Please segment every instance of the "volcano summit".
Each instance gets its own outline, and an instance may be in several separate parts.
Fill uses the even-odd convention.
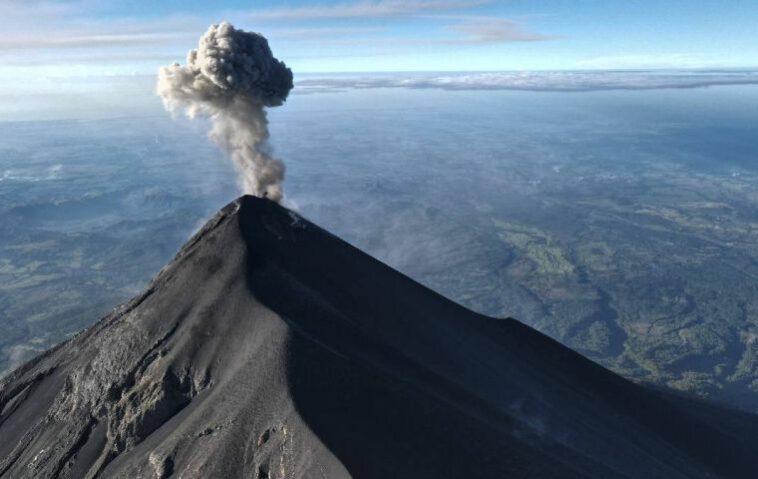
[[[666,477],[671,478],[754,477],[758,467],[758,420],[753,416],[633,384],[513,319],[493,319],[470,312],[382,264],[273,201],[245,196],[225,207],[162,270],[146,291],[90,328],[25,365],[0,382],[0,477],[37,477],[472,478]]]

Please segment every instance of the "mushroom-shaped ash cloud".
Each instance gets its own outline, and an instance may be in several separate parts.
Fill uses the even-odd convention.
[[[159,69],[157,90],[168,110],[184,110],[188,116],[206,115],[211,118],[213,126],[209,134],[210,138],[228,152],[241,176],[244,192],[278,201],[283,197],[282,185],[285,169],[283,162],[272,157],[267,142],[269,134],[265,107],[279,106],[284,102],[293,86],[292,71],[274,57],[266,39],[259,34],[236,29],[229,23],[224,22],[210,27],[200,40],[198,47],[188,53],[186,65],[175,64]]]

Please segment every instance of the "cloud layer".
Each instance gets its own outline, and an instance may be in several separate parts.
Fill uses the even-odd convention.
[[[475,17],[473,18],[465,19],[460,22],[449,27],[450,30],[460,35],[461,37],[451,40],[451,43],[459,43],[478,44],[512,42],[522,42],[541,41],[554,39],[555,37],[525,31],[520,25],[513,21],[500,18]]]
[[[413,0],[409,1],[389,0],[374,2],[365,1],[306,7],[280,8],[251,12],[251,17],[261,20],[300,20],[350,18],[371,18],[401,16],[460,9],[467,9],[490,2],[482,0]]]
[[[350,89],[385,88],[437,89],[449,90],[506,90],[553,91],[634,90],[676,88],[694,88],[723,85],[743,85],[758,84],[758,71],[658,72],[616,72],[612,71],[596,72],[502,72],[480,73],[401,73],[390,75],[364,75],[304,76],[297,83],[297,94],[336,91]]]

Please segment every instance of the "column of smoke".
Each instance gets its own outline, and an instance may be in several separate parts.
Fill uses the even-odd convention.
[[[284,102],[293,86],[292,71],[273,56],[266,39],[261,35],[236,29],[229,22],[210,26],[200,40],[198,48],[189,51],[186,65],[175,64],[159,69],[157,91],[169,111],[183,109],[191,119],[199,114],[209,116],[213,124],[209,137],[227,151],[240,174],[244,192],[280,201],[283,195],[282,185],[285,169],[284,164],[271,156],[267,142],[269,134],[265,107],[279,106]]]

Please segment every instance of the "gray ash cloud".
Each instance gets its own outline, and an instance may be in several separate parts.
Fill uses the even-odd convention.
[[[197,49],[189,50],[186,65],[175,64],[161,68],[158,77],[157,93],[163,98],[165,107],[170,111],[183,110],[189,117],[208,116],[213,124],[208,136],[228,153],[240,175],[243,192],[280,201],[283,196],[284,164],[272,156],[268,141],[269,137],[268,122],[265,108],[278,106],[284,103],[293,85],[292,71],[281,61],[274,57],[265,37],[259,34],[236,29],[230,23],[213,24],[201,38]]]

